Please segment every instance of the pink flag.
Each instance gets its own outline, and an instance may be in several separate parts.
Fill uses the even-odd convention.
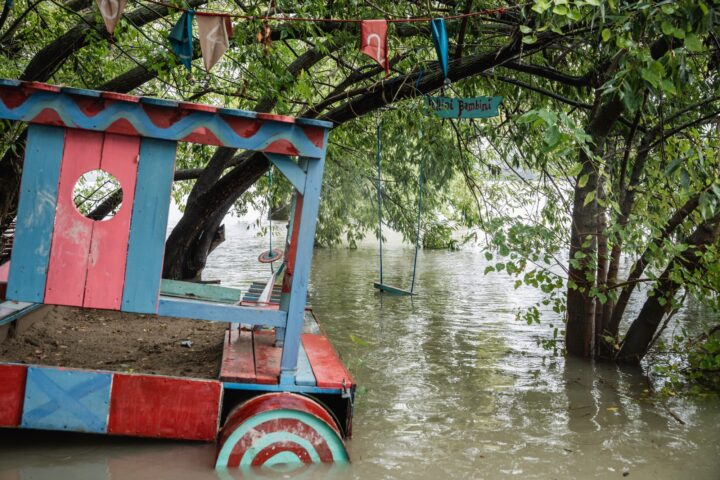
[[[232,26],[229,18],[225,16],[211,15],[198,15],[196,18],[198,26],[198,31],[203,59],[205,68],[209,71],[219,60],[227,49],[229,45],[229,38],[232,34]]]
[[[119,21],[127,3],[127,0],[96,0],[99,9],[104,21],[107,31],[112,35],[116,26]]]
[[[389,75],[389,67],[387,51],[387,22],[384,20],[363,20],[361,23],[361,51],[375,60],[380,66],[384,68],[386,72],[386,76]]]

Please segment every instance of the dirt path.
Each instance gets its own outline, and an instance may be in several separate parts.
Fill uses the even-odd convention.
[[[85,310],[69,307],[49,307],[46,312],[26,331],[6,339],[0,346],[0,361],[139,373],[148,373],[203,378],[217,378],[222,354],[222,344],[226,324],[98,310]],[[189,347],[186,341],[192,342]]]

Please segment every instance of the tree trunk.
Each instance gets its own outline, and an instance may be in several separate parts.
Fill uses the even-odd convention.
[[[598,187],[598,169],[594,159],[589,157],[585,151],[581,150],[579,162],[583,165],[574,191],[569,258],[569,284],[567,299],[566,349],[569,354],[587,357],[592,355],[595,332],[594,322],[595,314],[595,299],[591,297],[590,290],[594,286],[597,273],[595,260],[597,252],[598,207],[596,198],[586,203],[589,193],[596,194]],[[615,95],[604,103],[600,103],[599,93],[593,110],[587,132],[593,139],[593,153],[601,152],[608,134],[612,126],[622,113],[623,109],[622,102]],[[579,179],[587,179],[583,185]]]
[[[678,267],[690,274],[701,268],[701,256],[708,246],[717,242],[720,235],[720,213],[711,219],[700,224],[688,239],[689,248],[681,254],[675,257],[659,278],[653,295],[647,299],[637,317],[631,325],[617,355],[617,360],[624,363],[637,364],[645,355],[657,330],[664,316],[670,312],[673,307],[672,299],[683,284],[676,281],[673,274]]]

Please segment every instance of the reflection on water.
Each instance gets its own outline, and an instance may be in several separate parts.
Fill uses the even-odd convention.
[[[313,466],[290,475],[283,472],[213,472],[214,445],[16,431],[0,431],[0,479],[112,479],[347,478],[409,478],[426,479],[522,477],[541,478],[720,478],[720,402],[716,399],[660,399],[649,397],[647,380],[639,370],[621,370],[612,366],[554,357],[536,345],[539,338],[547,333],[546,326],[529,326],[514,320],[515,309],[530,305],[540,299],[534,289],[513,289],[511,280],[502,275],[483,275],[484,259],[475,251],[420,253],[417,287],[419,294],[416,298],[381,296],[371,286],[377,275],[377,252],[368,245],[352,252],[344,249],[316,251],[310,298],[325,329],[361,386],[356,405],[354,437],[349,446],[353,464],[348,467]],[[253,279],[269,277],[268,268],[254,261],[266,241],[241,227],[228,227],[228,242],[212,255],[206,278],[219,278],[228,284],[241,286]],[[385,251],[387,283],[404,287],[410,284],[412,249],[396,246]]]

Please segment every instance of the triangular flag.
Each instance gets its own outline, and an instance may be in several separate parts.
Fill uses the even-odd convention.
[[[211,15],[198,15],[197,20],[199,36],[203,59],[206,70],[208,71],[217,63],[229,46],[229,36],[232,35],[232,26],[229,18],[225,16]]]
[[[380,66],[384,68],[386,72],[386,76],[389,75],[389,68],[387,46],[387,20],[363,20],[361,23],[361,51],[375,60]]]
[[[173,51],[179,58],[182,64],[189,70],[191,70],[192,56],[193,51],[192,42],[192,21],[195,14],[194,10],[187,10],[182,15],[177,23],[173,27],[168,37]]]
[[[432,20],[431,21],[431,26],[432,36],[438,58],[443,74],[443,78],[447,80],[448,74],[448,37],[446,29],[445,20],[442,18],[437,18]]]
[[[116,26],[119,21],[126,6],[128,0],[96,0],[100,12],[108,32],[112,35],[114,32]]]

